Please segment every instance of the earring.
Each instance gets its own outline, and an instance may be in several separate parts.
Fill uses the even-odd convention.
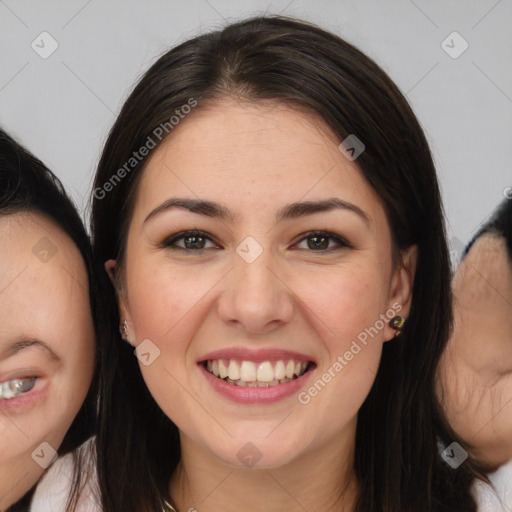
[[[130,343],[128,336],[128,325],[126,319],[120,327],[120,331],[121,337],[125,342]]]
[[[397,315],[390,320],[389,324],[392,328],[396,330],[395,337],[401,334],[401,329],[402,329],[405,323],[405,319],[401,316]]]

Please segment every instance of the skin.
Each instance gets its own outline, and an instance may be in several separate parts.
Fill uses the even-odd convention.
[[[161,352],[150,366],[140,365],[145,381],[157,403],[181,431],[182,460],[170,483],[169,492],[180,511],[194,507],[203,512],[223,510],[312,511],[352,510],[356,489],[352,471],[357,413],[372,385],[379,363],[383,343],[396,335],[388,323],[308,405],[299,404],[296,395],[272,404],[236,404],[218,395],[207,382],[195,362],[212,350],[237,347],[290,349],[309,356],[316,361],[315,377],[321,376],[366,327],[372,326],[395,302],[401,304],[401,316],[408,315],[416,258],[415,247],[404,253],[404,264],[392,269],[390,229],[381,202],[355,165],[341,154],[335,136],[316,118],[281,105],[224,101],[197,110],[173,130],[172,135],[151,155],[139,184],[128,234],[125,260],[119,266],[112,259],[105,264],[118,288],[121,318],[127,320],[129,340],[135,345],[149,338]],[[275,223],[275,213],[286,204],[297,201],[313,201],[335,196],[356,205],[368,215],[369,223],[350,210],[333,210]],[[175,207],[144,222],[148,213],[172,196],[207,199],[223,204],[239,216],[237,220],[219,220]],[[204,230],[214,238],[201,253],[160,247],[161,242],[173,234],[192,229]],[[339,247],[332,238],[324,252],[308,248],[307,231],[324,228],[348,240],[355,248]],[[250,264],[236,254],[236,247],[249,235],[258,242],[264,252]],[[262,455],[253,468],[246,468],[236,455],[250,441]]]
[[[0,217],[0,252],[1,256],[0,277],[0,383],[19,378],[39,377],[31,390],[15,398],[0,400],[0,510],[4,510],[17,501],[37,482],[44,472],[44,468],[31,456],[35,450],[42,462],[46,462],[51,452],[40,444],[47,443],[57,450],[85,398],[92,379],[94,364],[95,338],[89,302],[86,270],[80,252],[66,234],[51,221],[39,214],[19,213]],[[32,251],[32,247],[45,236],[58,251],[44,264]],[[22,348],[15,353],[6,356],[5,352],[16,342],[35,341],[45,342],[48,350],[36,344]]]
[[[512,264],[508,256],[504,239],[496,234],[489,233],[479,237],[457,270],[453,280],[454,308],[454,329],[440,366],[438,389],[449,420],[454,429],[471,447],[471,454],[494,469],[512,459],[512,346]]]

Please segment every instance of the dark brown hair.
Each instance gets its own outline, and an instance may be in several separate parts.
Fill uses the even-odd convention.
[[[492,214],[491,218],[481,227],[466,246],[463,252],[463,258],[465,258],[479,237],[485,234],[494,234],[501,237],[505,240],[508,256],[512,262],[512,198],[505,198],[498,206]]]
[[[102,270],[105,260],[122,258],[136,190],[146,157],[123,174],[123,179],[111,180],[152,133],[193,97],[200,107],[227,96],[255,102],[269,100],[316,113],[342,140],[354,133],[367,147],[356,161],[362,173],[381,198],[388,217],[396,253],[414,244],[418,245],[418,257],[410,315],[399,339],[384,344],[381,362],[374,385],[359,412],[356,437],[355,470],[360,488],[357,512],[476,511],[470,488],[477,471],[470,458],[455,471],[442,460],[437,442],[465,444],[448,427],[435,394],[435,370],[450,333],[451,319],[450,271],[440,194],[434,165],[424,133],[403,95],[383,70],[354,46],[312,24],[282,16],[264,16],[244,20],[189,40],[165,53],[143,76],[124,105],[107,139],[96,175],[92,213],[95,264]],[[124,510],[157,511],[162,496],[167,496],[169,480],[180,458],[178,429],[155,404],[142,378],[136,359],[119,337],[115,291],[104,273],[103,280],[112,322],[102,345],[101,414],[98,450],[99,473],[105,512]],[[106,193],[105,183],[113,184]]]

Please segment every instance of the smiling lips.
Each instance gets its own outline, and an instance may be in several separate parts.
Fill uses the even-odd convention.
[[[266,361],[255,362],[250,360],[230,359],[218,358],[220,359],[209,359],[204,362],[205,369],[216,377],[234,385],[246,387],[270,387],[285,383],[297,378],[304,374],[307,370],[310,363],[306,361],[300,361],[296,359],[281,359],[274,361],[264,360]]]

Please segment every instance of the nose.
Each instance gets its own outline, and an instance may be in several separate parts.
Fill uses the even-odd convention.
[[[255,334],[265,334],[291,321],[294,311],[294,301],[293,294],[286,280],[275,269],[270,255],[266,256],[265,252],[250,264],[245,261],[237,255],[233,270],[228,274],[225,286],[219,298],[218,311],[222,320],[229,325],[238,327],[248,333]]]

